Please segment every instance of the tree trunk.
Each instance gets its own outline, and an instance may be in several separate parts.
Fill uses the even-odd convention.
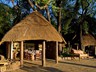
[[[49,9],[48,11],[48,7],[47,5],[46,9],[48,20],[51,24],[50,16]]]
[[[61,1],[60,0],[56,0],[56,6],[60,8],[59,9],[57,13],[58,14],[57,17],[57,29],[58,31],[62,36],[61,31]],[[62,47],[59,42],[59,53],[58,51],[59,55],[60,55],[62,51]]]
[[[61,7],[59,10],[58,17],[59,15],[58,24],[58,32],[61,33]]]
[[[34,4],[29,0],[28,1],[28,2],[32,8],[34,11],[35,9],[34,8]]]
[[[84,47],[82,43],[83,42],[82,31],[82,25],[80,23],[80,47],[84,52]]]
[[[60,0],[56,0],[57,7],[59,7],[59,9],[57,13],[58,14],[57,17],[57,24],[58,32],[61,33],[61,1]]]

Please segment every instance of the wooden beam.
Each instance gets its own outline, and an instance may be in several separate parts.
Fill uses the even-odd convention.
[[[58,42],[56,42],[56,63],[58,63]]]
[[[13,41],[11,41],[11,59],[13,59]]]
[[[23,66],[23,48],[24,50],[23,45],[23,41],[21,41],[21,45],[20,54],[20,65]]]
[[[45,67],[45,61],[46,63],[45,56],[45,49],[46,45],[44,40],[43,42],[43,46],[42,51],[42,66]]]

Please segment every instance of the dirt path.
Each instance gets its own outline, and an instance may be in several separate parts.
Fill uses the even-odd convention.
[[[96,59],[85,59],[87,60],[83,59],[85,60],[62,60],[57,64],[55,64],[55,62],[51,60],[52,61],[48,60],[46,63],[46,67],[42,67],[41,65],[41,61],[34,61],[27,63],[29,62],[24,62],[24,67],[20,69],[14,70],[16,71],[10,71],[13,72],[96,72]]]

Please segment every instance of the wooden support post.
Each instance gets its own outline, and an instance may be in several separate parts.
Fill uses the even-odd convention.
[[[23,66],[23,41],[21,41],[21,45],[20,54],[20,65]]]
[[[77,45],[77,50],[79,50],[79,46],[78,48],[79,45],[77,43],[76,47]]]
[[[46,63],[45,58],[45,49],[46,45],[44,40],[43,42],[43,46],[42,53],[42,66],[45,67],[45,61]]]
[[[96,55],[96,45],[95,47],[95,57]]]
[[[58,54],[60,55],[62,51],[62,44],[58,44]]]
[[[11,59],[13,59],[13,40],[11,43]]]
[[[56,63],[58,63],[58,42],[56,42]]]
[[[9,47],[11,47],[9,42],[8,41],[8,45],[7,49],[8,47],[7,51],[8,49],[8,54],[7,58],[10,59],[11,55],[10,57],[11,53],[11,48]]]
[[[85,46],[83,46],[83,52],[85,52]]]

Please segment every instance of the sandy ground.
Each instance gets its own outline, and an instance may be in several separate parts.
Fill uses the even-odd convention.
[[[51,60],[47,60],[46,63],[46,67],[42,67],[41,65],[41,61],[40,60],[34,61],[27,61],[29,62],[25,61],[24,62],[24,67],[10,72],[96,72],[96,59],[84,59],[80,60],[62,60],[58,62],[60,63],[56,64],[55,61]]]

